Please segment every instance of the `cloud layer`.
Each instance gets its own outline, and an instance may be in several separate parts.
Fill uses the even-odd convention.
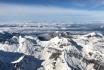
[[[104,0],[0,0],[1,3],[6,3],[19,4],[33,5],[49,6],[60,7],[66,8],[70,8],[83,9],[96,10],[103,10],[104,8]]]
[[[42,22],[64,22],[68,23],[71,22],[75,22],[79,23],[89,21],[103,21],[104,19],[103,20],[104,16],[103,13],[104,11],[100,10],[86,10],[80,9],[64,8],[57,7],[43,6],[31,6],[23,5],[7,4],[2,4],[4,3],[0,4],[0,22],[27,22],[31,21]]]

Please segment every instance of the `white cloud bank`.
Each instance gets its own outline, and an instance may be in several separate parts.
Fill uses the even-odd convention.
[[[46,21],[53,19],[51,20],[57,19],[58,21],[60,20],[61,22],[61,19],[66,19],[63,21],[68,21],[71,17],[71,20],[76,21],[74,20],[78,21],[77,20],[83,21],[82,20],[84,21],[85,19],[85,21],[90,20],[99,20],[103,21],[104,19],[104,15],[103,13],[104,11],[99,11],[95,10],[97,11],[86,10],[70,9],[71,8],[67,9],[69,8],[66,9],[66,8],[50,7],[46,6],[48,7],[44,6],[34,6],[18,5],[4,4],[0,4],[0,19],[3,21],[7,20],[12,21],[12,19],[18,20],[18,18],[22,20],[23,19],[25,19],[24,22],[26,19],[24,18],[31,17],[30,19],[33,20],[33,19],[32,17],[35,16],[34,20],[35,18],[36,20],[40,17],[39,21],[40,20],[44,19],[42,18],[44,17]]]

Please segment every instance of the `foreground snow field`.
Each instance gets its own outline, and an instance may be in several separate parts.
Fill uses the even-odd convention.
[[[104,38],[103,34],[97,32],[87,33],[89,34],[79,35],[80,34],[73,35],[69,33],[65,32],[56,32],[54,36],[53,37],[52,32],[50,37],[45,34],[45,37],[44,35],[40,36],[34,35],[36,36],[24,35],[14,35],[11,33],[1,31],[0,34],[0,70],[104,70]],[[47,38],[48,37],[50,38]]]

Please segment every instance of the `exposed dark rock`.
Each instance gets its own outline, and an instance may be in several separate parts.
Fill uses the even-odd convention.
[[[23,60],[17,63],[13,64],[11,62],[18,60],[20,57],[24,55],[25,54],[19,53],[6,52],[0,51],[0,70],[18,70],[19,67],[21,70],[37,70],[40,66],[41,68],[41,63],[44,61],[42,60],[37,59],[32,56],[28,56],[26,55],[23,59]]]

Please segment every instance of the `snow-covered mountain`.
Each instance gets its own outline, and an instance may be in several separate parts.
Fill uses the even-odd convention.
[[[15,36],[11,33],[1,32],[0,35],[0,41],[1,39],[0,46],[0,69],[3,70],[7,70],[8,67],[8,70],[104,70],[104,38],[103,34],[95,32],[89,33],[90,34],[80,35],[73,35],[69,33],[63,32],[61,33],[57,32],[53,33],[55,34],[53,37],[53,34],[46,34],[31,36],[26,35],[22,36],[22,35]],[[7,37],[9,38],[6,38]]]

